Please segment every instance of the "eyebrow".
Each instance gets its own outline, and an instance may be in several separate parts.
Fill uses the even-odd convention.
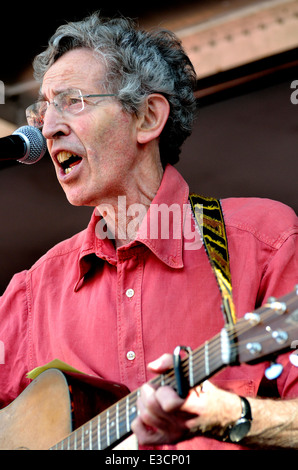
[[[59,89],[53,90],[53,92],[54,96],[60,95],[59,94],[64,92],[68,92],[72,90],[74,90],[74,88],[73,88],[69,87],[71,88]],[[40,91],[39,93],[38,100],[39,101],[48,101],[45,95]]]

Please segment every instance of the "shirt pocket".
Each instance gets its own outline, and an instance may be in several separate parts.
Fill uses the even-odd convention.
[[[220,379],[214,378],[210,381],[217,387],[227,391],[235,393],[240,396],[251,397],[255,397],[257,394],[259,384],[251,379]]]

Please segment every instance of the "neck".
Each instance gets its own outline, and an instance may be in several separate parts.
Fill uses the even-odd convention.
[[[151,203],[155,196],[161,183],[163,175],[163,169],[159,159],[156,164],[147,166],[143,165],[139,168],[134,169],[130,177],[130,181],[122,189],[118,194],[108,197],[97,206],[97,210],[104,219],[103,224],[111,237],[114,241],[116,248],[127,244],[135,239],[142,222],[146,215]]]

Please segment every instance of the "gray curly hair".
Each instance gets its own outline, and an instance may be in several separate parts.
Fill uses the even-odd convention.
[[[132,20],[124,18],[105,19],[97,12],[81,21],[61,25],[50,39],[47,49],[36,57],[33,64],[35,78],[41,82],[45,73],[62,55],[71,50],[84,47],[93,50],[99,55],[106,68],[106,81],[104,85],[106,93],[116,93],[119,101],[127,112],[137,113],[146,96],[152,93],[160,93],[166,97],[170,105],[170,113],[169,118],[160,137],[160,153],[163,166],[178,163],[182,143],[191,133],[196,107],[194,93],[196,82],[196,75],[194,69],[179,40],[172,32],[165,30],[150,32],[138,29]]]

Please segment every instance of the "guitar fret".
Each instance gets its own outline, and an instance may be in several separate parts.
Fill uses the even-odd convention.
[[[85,450],[85,425],[80,428],[79,438],[78,442],[79,450]]]
[[[110,425],[109,418],[109,408],[106,413],[107,417],[106,418],[106,430],[107,444],[108,448],[110,445],[110,434],[109,429]]]
[[[119,420],[119,402],[117,402],[116,407],[116,437],[118,441],[120,439],[120,435]]]
[[[85,426],[84,439],[84,446],[86,450],[92,450],[92,444],[90,447],[90,433],[88,428],[87,430],[87,425],[91,426],[90,425],[88,422]]]
[[[130,430],[129,413],[129,394],[126,398],[126,431],[129,432]]]
[[[102,416],[98,415],[98,419],[97,422],[98,420],[97,431],[97,446],[98,450],[101,450],[102,449],[101,444],[101,436],[100,427],[101,421],[101,417]]]
[[[78,436],[78,448],[84,450],[84,427],[83,425],[80,429],[80,432]]]
[[[205,374],[208,378],[210,374],[209,359],[209,351],[208,353],[209,344],[207,340],[205,343]]]
[[[77,450],[81,449],[81,441],[80,443],[81,433],[80,435],[81,428],[79,428],[76,433],[76,435],[75,448],[71,447],[72,450]]]
[[[92,421],[90,421],[89,424],[89,449],[92,450],[93,450],[92,433],[93,435],[92,425]]]
[[[82,438],[81,436],[82,441],[81,450],[89,450],[89,430],[87,428],[87,424],[86,424],[82,426]]]
[[[90,434],[89,429],[90,425],[88,421],[84,426],[84,446],[85,450],[91,450],[90,445]]]
[[[81,433],[81,450],[88,450],[88,434],[89,432],[87,428],[86,424],[82,426]]]
[[[195,384],[194,382],[193,367],[193,354],[191,350],[189,352],[189,361],[188,365],[189,369],[189,384],[190,388],[193,388]]]
[[[74,442],[73,449],[76,450],[77,450],[77,438],[78,434],[79,433],[75,432],[74,437]],[[70,444],[70,443],[71,442],[67,443]],[[70,450],[70,447],[69,448]]]
[[[84,450],[84,440],[83,427],[81,427],[78,431],[78,437],[77,444],[77,448],[81,450]]]

